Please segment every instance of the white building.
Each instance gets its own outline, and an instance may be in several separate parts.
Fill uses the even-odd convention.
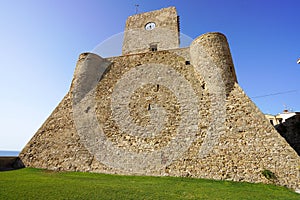
[[[284,122],[289,118],[296,115],[300,115],[300,112],[291,112],[287,110],[283,110],[283,112],[276,115],[265,114],[266,118],[270,121],[271,124],[275,126],[276,125]]]

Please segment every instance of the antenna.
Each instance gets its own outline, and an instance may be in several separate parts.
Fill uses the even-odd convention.
[[[138,12],[139,4],[135,4],[136,9],[136,13],[135,14],[139,13]]]

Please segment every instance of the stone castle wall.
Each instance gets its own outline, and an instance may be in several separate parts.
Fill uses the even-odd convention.
[[[182,176],[254,182],[270,182],[262,175],[261,170],[267,169],[275,173],[276,177],[275,183],[293,188],[300,188],[300,159],[298,155],[276,131],[259,110],[237,84],[229,48],[225,36],[217,33],[210,33],[199,37],[192,44],[190,48],[142,53],[104,59],[94,54],[82,54],[79,59],[70,90],[68,93],[20,154],[22,160],[26,166],[57,170],[88,171],[93,172],[171,176]]]

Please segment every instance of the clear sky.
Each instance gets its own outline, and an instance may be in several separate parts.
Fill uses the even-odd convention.
[[[193,38],[207,32],[221,32],[225,34],[229,42],[234,63],[239,83],[249,97],[254,97],[280,93],[282,94],[261,97],[252,99],[263,112],[275,114],[280,112],[285,108],[300,112],[300,78],[300,66],[296,63],[300,53],[300,0],[294,0],[133,0],[42,0],[14,0],[8,1],[0,0],[0,67],[1,71],[0,76],[1,93],[0,102],[1,113],[0,118],[0,150],[21,150],[54,109],[68,91],[77,59],[80,53],[92,51],[98,44],[110,37],[123,31],[126,18],[131,15],[135,14],[135,4],[139,4],[139,12],[145,12],[175,5],[181,21],[181,32]]]

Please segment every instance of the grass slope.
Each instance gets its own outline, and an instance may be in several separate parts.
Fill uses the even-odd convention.
[[[86,199],[179,199],[240,199],[273,199],[271,200],[280,199],[285,200],[300,199],[300,195],[285,188],[272,185],[241,183],[225,181],[217,181],[201,179],[166,177],[125,176],[90,173],[74,172],[56,172],[38,169],[27,168],[19,170],[0,172],[0,199]]]

